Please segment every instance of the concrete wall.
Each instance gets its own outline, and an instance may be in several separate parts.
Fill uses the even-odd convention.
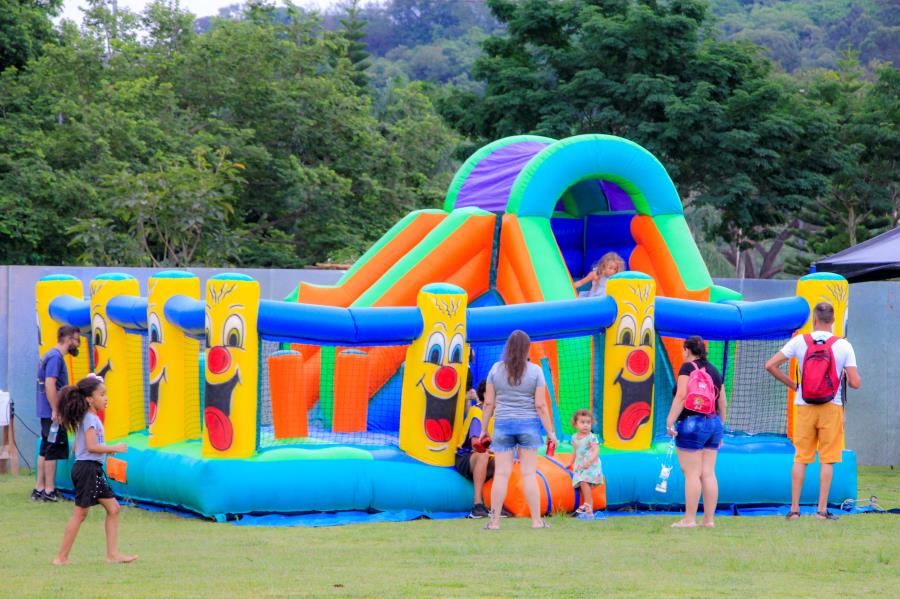
[[[851,285],[848,336],[856,351],[863,388],[849,393],[847,424],[847,447],[857,451],[859,463],[865,465],[900,465],[900,387],[896,383],[900,367],[900,351],[896,348],[900,337],[900,282],[875,282]],[[17,412],[30,428],[37,430],[34,401],[36,367],[39,361],[34,309],[34,285],[44,275],[59,273],[74,275],[86,283],[96,275],[112,271],[130,273],[140,281],[142,293],[146,294],[146,281],[155,269],[137,269],[0,266],[0,389],[10,389]],[[282,299],[301,281],[323,284],[335,283],[341,273],[333,271],[307,270],[241,269],[236,271],[256,278],[260,282],[263,299]],[[795,281],[716,279],[717,283],[739,291],[750,301],[794,295]],[[34,437],[17,422],[17,438],[30,464],[34,454]],[[203,280],[224,270],[196,268],[191,270]]]
[[[139,268],[37,267],[15,266],[0,266],[0,389],[9,390],[17,413],[32,430],[37,431],[39,424],[35,414],[35,375],[39,361],[34,292],[35,284],[41,277],[51,274],[70,274],[82,280],[87,294],[87,283],[97,275],[110,272],[123,272],[136,277],[139,281],[142,295],[147,294],[147,278],[161,269]],[[225,272],[239,272],[255,278],[260,282],[262,299],[282,299],[290,293],[300,281],[322,284],[335,283],[342,273],[337,271],[321,270],[227,269],[190,268],[200,279],[203,286],[209,277]],[[17,441],[28,463],[33,465],[36,437],[17,420],[16,425]]]
[[[857,451],[859,465],[900,465],[900,358],[900,282],[896,282],[851,283],[847,335],[854,348],[862,383],[861,390],[848,392],[846,424],[846,446]],[[797,282],[786,280],[757,280],[717,279],[716,283],[741,292],[745,299],[753,301],[793,295]]]

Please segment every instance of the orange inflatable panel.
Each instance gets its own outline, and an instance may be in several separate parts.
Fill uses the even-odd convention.
[[[576,500],[580,499],[580,493],[576,493],[572,483],[572,473],[563,466],[568,462],[569,456],[559,454],[557,459],[539,455],[537,467],[537,483],[540,496],[540,508],[543,515],[555,513],[572,513],[576,508]],[[525,498],[519,462],[514,465],[509,481],[504,507],[514,515],[520,517],[530,517],[530,512]],[[592,492],[594,511],[606,509],[606,485],[593,486]],[[484,496],[486,503],[490,508],[490,491],[493,481],[488,481],[484,488]]]

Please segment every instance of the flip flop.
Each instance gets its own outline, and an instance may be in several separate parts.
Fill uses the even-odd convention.
[[[838,520],[839,516],[827,511],[821,512],[823,511],[817,511],[815,517],[816,519],[821,520]]]
[[[671,528],[696,528],[698,525],[695,523],[687,523],[682,520],[679,520],[671,525]]]
[[[551,525],[545,521],[542,520],[540,526],[536,526],[532,525],[531,529],[547,529],[551,528]]]
[[[786,520],[795,520],[799,519],[801,515],[799,511],[790,511],[785,517]]]

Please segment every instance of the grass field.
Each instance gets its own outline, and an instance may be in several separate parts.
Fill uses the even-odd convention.
[[[37,504],[28,500],[31,478],[0,477],[0,597],[212,597],[600,597],[896,597],[900,591],[900,517],[893,515],[856,515],[825,523],[808,517],[789,523],[778,517],[719,518],[717,529],[672,530],[670,517],[612,518],[606,521],[584,522],[562,517],[552,518],[553,529],[531,531],[526,520],[504,521],[500,532],[484,532],[479,521],[424,521],[372,524],[319,529],[240,527],[127,508],[122,511],[120,543],[123,551],[140,553],[141,560],[124,567],[104,563],[102,508],[95,508],[84,525],[72,553],[70,566],[50,566],[73,504]],[[860,496],[877,495],[883,507],[900,507],[900,470],[862,467],[859,480]]]

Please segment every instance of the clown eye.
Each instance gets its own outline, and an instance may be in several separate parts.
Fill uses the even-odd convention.
[[[635,340],[636,320],[631,316],[626,314],[621,318],[616,335],[616,341],[617,345],[634,346]]]
[[[642,321],[641,328],[641,346],[652,347],[654,326],[653,320],[648,316]]]
[[[439,331],[435,331],[430,336],[426,345],[426,352],[424,360],[429,363],[440,365],[443,361],[444,347],[446,339],[443,333]]]
[[[93,338],[94,345],[102,347],[105,347],[107,340],[107,325],[103,316],[99,314],[95,314],[92,320]]]
[[[239,315],[233,314],[226,319],[224,329],[224,345],[228,347],[242,348],[245,334],[243,320]]]
[[[211,339],[211,323],[210,318],[208,314],[206,314],[205,319],[205,335],[206,347],[210,349],[213,345]]]
[[[148,317],[148,323],[149,343],[160,343],[162,340],[162,329],[159,317],[155,312],[151,312]]]
[[[449,350],[450,354],[450,364],[461,364],[463,361],[463,338],[461,334],[457,333],[452,337]]]

